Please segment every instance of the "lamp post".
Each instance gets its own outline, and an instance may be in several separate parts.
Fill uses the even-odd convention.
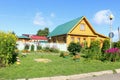
[[[110,39],[110,48],[112,48],[112,39],[114,35],[112,31],[112,24],[113,16],[112,13],[109,17],[110,21],[110,31],[109,35]]]

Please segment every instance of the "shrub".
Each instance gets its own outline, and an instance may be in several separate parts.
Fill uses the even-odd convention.
[[[50,52],[50,48],[49,47],[45,47],[44,46],[43,51],[48,52]]]
[[[34,51],[34,45],[31,45],[31,51]]]
[[[78,43],[71,42],[68,47],[69,48],[67,48],[70,53],[74,55],[76,55],[76,53],[80,52],[81,48],[81,45]]]
[[[41,50],[42,48],[39,44],[37,47],[37,50]]]
[[[104,55],[105,59],[109,61],[114,61],[112,62],[116,61],[119,61],[120,59],[120,49],[118,48],[111,48],[107,50],[106,50]]]
[[[120,48],[120,41],[116,42],[114,42],[113,44],[113,48],[114,47]]]
[[[106,52],[104,51],[110,48],[110,40],[106,39],[105,41],[104,39],[103,45],[101,49],[102,53]]]
[[[11,64],[15,62],[15,58],[17,53],[15,51],[16,47],[16,43],[17,37],[10,32],[7,33],[3,32],[0,31],[0,65],[3,66],[8,66],[6,65]]]
[[[29,44],[25,44],[24,50],[28,50],[29,48]]]
[[[59,53],[59,50],[57,48],[51,47],[53,48],[49,48],[49,50],[50,52]]]
[[[90,53],[88,53],[91,59],[100,59],[101,53],[100,45],[100,41],[99,40],[96,40],[92,41],[88,52]]]
[[[80,52],[83,54],[85,54],[88,50],[88,46],[86,40],[84,43],[83,41],[82,47]]]
[[[105,39],[103,43],[103,45],[101,49],[102,54],[101,55],[100,59],[101,61],[105,61],[106,60],[104,55],[105,51],[109,49],[110,47],[110,40],[106,39]]]

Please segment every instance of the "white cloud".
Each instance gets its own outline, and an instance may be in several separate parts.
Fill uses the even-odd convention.
[[[110,10],[109,9],[107,10],[103,10],[99,11],[94,15],[93,20],[96,24],[109,24],[110,23],[109,16],[111,13],[113,16],[114,18],[114,16]]]
[[[54,15],[56,14],[52,13],[49,15],[54,18],[56,16]]]
[[[48,19],[41,14],[43,13],[38,12],[38,14],[37,12],[33,21],[33,24],[44,27],[48,27],[54,24],[53,23],[53,22]]]

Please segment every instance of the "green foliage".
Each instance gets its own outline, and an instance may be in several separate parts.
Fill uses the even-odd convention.
[[[27,44],[25,44],[24,50],[28,50],[29,49],[29,45]]]
[[[106,50],[104,54],[104,56],[105,60],[115,62],[116,61],[120,61],[120,49],[118,48],[111,48],[107,50]]]
[[[51,47],[52,48],[48,47],[46,47],[42,49],[46,52],[50,52],[59,53],[59,50],[57,48]]]
[[[104,51],[110,48],[110,40],[106,39],[106,41],[105,39],[103,43],[102,50],[101,48],[102,53],[106,52]]]
[[[67,48],[70,53],[74,55],[76,55],[77,52],[80,52],[81,48],[82,48],[80,44],[78,43],[71,42],[68,47],[69,48]]]
[[[47,36],[49,33],[49,28],[44,28],[44,30],[40,30],[42,29],[38,30],[37,35],[40,36]]]
[[[39,44],[37,47],[37,50],[41,50],[42,48]]]
[[[109,39],[105,39],[103,43],[103,45],[101,49],[101,53],[102,51],[100,59],[101,61],[105,61],[106,59],[105,55],[105,51],[109,49],[110,47],[110,40]]]
[[[59,53],[59,50],[57,48],[51,47],[53,48],[49,48],[49,50],[50,52]]]
[[[93,41],[92,41],[90,45],[90,49],[93,51],[98,51],[100,48],[100,41],[99,40],[95,40]]]
[[[101,53],[100,45],[100,41],[99,40],[95,40],[93,41],[92,41],[89,49],[87,54],[86,55],[90,57],[88,58],[95,59],[100,59]]]
[[[114,42],[113,45],[113,47],[120,48],[120,41],[116,42]]]
[[[31,51],[34,51],[34,45],[31,45]]]
[[[88,49],[87,42],[85,40],[85,43],[84,41],[80,52],[83,54],[87,53]]]
[[[45,47],[44,46],[43,51],[48,52],[50,52],[50,48],[49,47]]]
[[[16,46],[16,41],[17,39],[15,35],[10,32],[7,33],[3,32],[0,31],[0,66],[8,66],[6,65],[11,64],[15,62],[16,54],[18,53],[15,52]]]

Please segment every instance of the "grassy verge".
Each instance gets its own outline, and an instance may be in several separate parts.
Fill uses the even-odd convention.
[[[6,79],[10,78],[8,79],[24,78],[31,78],[46,77],[50,76],[67,75],[78,74],[92,72],[106,70],[112,70],[118,68],[120,68],[120,62],[103,62],[95,60],[90,60],[88,61],[83,58],[81,58],[79,62],[76,62],[72,60],[72,57],[66,58],[59,57],[59,55],[49,54],[43,53],[45,54],[35,53],[37,54],[33,53],[31,53],[25,57],[21,57],[20,55],[21,64],[19,65],[15,64],[5,68],[1,68],[0,71],[0,79]],[[38,59],[39,58],[43,58],[52,60],[52,62],[46,63],[38,62],[34,61],[34,59]]]

